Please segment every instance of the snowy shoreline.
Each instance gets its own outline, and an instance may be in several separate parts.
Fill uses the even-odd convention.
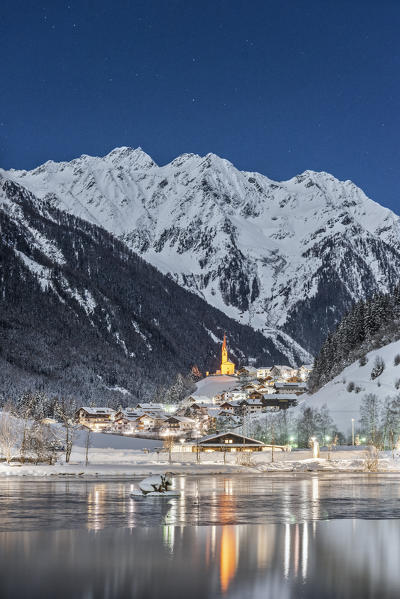
[[[364,458],[346,459],[334,459],[330,460],[323,458],[315,459],[264,461],[257,461],[251,466],[235,464],[226,464],[209,461],[200,464],[175,461],[171,463],[165,461],[157,463],[147,462],[117,465],[113,464],[90,464],[86,467],[81,463],[47,465],[17,464],[8,465],[4,463],[0,464],[0,479],[6,479],[12,477],[46,478],[50,477],[71,478],[78,479],[144,477],[169,471],[175,476],[183,475],[194,476],[219,475],[237,475],[241,476],[252,475],[313,473],[368,474],[400,474],[400,460],[385,456],[379,459],[376,470],[367,470]]]
[[[70,464],[65,463],[63,454],[58,454],[58,462],[52,465],[13,462],[9,465],[5,462],[0,463],[0,480],[12,477],[28,477],[36,479],[42,479],[59,477],[63,479],[70,478],[75,480],[80,479],[144,477],[169,471],[176,475],[200,476],[211,475],[261,475],[271,473],[291,474],[312,472],[317,473],[368,473],[368,467],[371,467],[371,456],[366,447],[339,446],[329,453],[326,448],[321,448],[321,458],[312,458],[311,449],[300,449],[289,452],[275,450],[273,457],[271,451],[265,451],[244,455],[240,453],[206,452],[200,454],[198,463],[196,454],[191,452],[172,452],[170,462],[167,450],[161,450],[160,441],[98,433],[93,435],[89,455],[89,462],[86,467],[85,434],[79,434],[73,447]],[[379,452],[378,462],[373,465],[373,473],[400,473],[400,454],[397,450],[393,459],[391,452]]]

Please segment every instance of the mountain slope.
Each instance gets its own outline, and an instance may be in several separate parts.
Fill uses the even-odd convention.
[[[400,380],[400,365],[395,363],[394,359],[396,355],[400,355],[400,341],[396,341],[366,353],[366,363],[361,366],[358,360],[347,366],[336,376],[312,395],[301,395],[299,404],[294,413],[301,411],[303,407],[319,408],[326,405],[339,431],[346,435],[351,434],[352,418],[354,418],[356,435],[360,430],[359,420],[360,416],[360,408],[365,395],[371,393],[383,401],[399,395],[398,387]],[[371,372],[378,357],[386,364],[382,374],[375,379],[371,379]],[[353,391],[348,391],[354,386]]]
[[[32,171],[9,171],[7,175],[62,209],[101,226],[116,235],[158,269],[230,316],[266,333],[279,329],[287,333],[308,350],[315,354],[327,335],[354,301],[392,288],[398,279],[400,268],[400,217],[372,201],[350,181],[339,181],[329,174],[308,171],[285,182],[275,182],[257,173],[240,172],[231,163],[212,154],[202,157],[186,153],[161,168],[141,149],[117,148],[103,158],[83,156],[68,163],[48,162]]]
[[[259,333],[230,319],[197,296],[186,291],[136,255],[105,230],[57,209],[37,198],[20,185],[0,175],[0,390],[7,398],[28,387],[42,388],[51,393],[75,395],[86,401],[114,400],[124,403],[152,395],[157,386],[171,383],[178,372],[187,373],[194,363],[203,371],[216,369],[220,352],[220,344],[224,331],[228,332],[231,353],[236,363],[252,357],[262,363],[283,362],[286,358],[272,342]],[[301,357],[294,352],[294,359],[301,362]],[[282,338],[281,347],[287,342]]]

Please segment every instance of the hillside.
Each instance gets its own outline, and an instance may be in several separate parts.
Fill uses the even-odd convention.
[[[400,355],[400,341],[397,341],[366,353],[366,364],[361,367],[358,360],[348,366],[339,374],[312,395],[302,395],[296,411],[300,410],[305,407],[321,408],[325,403],[332,417],[340,432],[347,435],[351,432],[351,419],[355,418],[355,431],[357,432],[359,426],[360,410],[361,401],[366,394],[373,393],[383,400],[389,397],[398,396],[400,392],[396,387],[396,383],[400,386],[400,365],[394,363],[395,356]],[[382,358],[385,364],[382,374],[375,379],[371,380],[371,372],[377,357]],[[348,391],[349,383],[354,383],[354,391]]]
[[[40,200],[18,184],[0,175],[0,392],[7,400],[29,387],[60,395],[72,395],[84,402],[127,404],[152,396],[157,388],[171,383],[178,372],[186,374],[195,363],[203,372],[217,367],[223,333],[227,330],[232,357],[238,363],[252,358],[260,363],[266,363],[286,361],[286,357],[273,342],[251,328],[239,324],[211,306],[199,297],[185,290],[140,258],[105,230],[57,209],[49,203]],[[290,344],[290,352],[296,361],[302,360]],[[286,343],[282,337],[281,348]]]
[[[394,288],[400,271],[400,225],[398,216],[371,200],[352,181],[340,181],[328,173],[307,171],[286,181],[277,182],[257,173],[239,171],[229,162],[213,154],[203,156],[184,154],[165,166],[158,166],[142,149],[118,148],[101,158],[84,155],[70,162],[55,163],[51,161],[31,171],[9,171],[7,175],[53,205],[108,230],[164,273],[237,321],[248,324],[276,341],[277,330],[284,331],[314,355],[353,302]]]

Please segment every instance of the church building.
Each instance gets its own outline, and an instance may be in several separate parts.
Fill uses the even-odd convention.
[[[232,362],[228,360],[228,354],[227,347],[226,336],[224,333],[224,336],[222,348],[222,353],[221,366],[219,371],[217,371],[217,374],[228,375],[234,375],[235,373],[235,364]]]

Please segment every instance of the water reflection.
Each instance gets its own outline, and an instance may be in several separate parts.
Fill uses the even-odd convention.
[[[386,521],[361,521],[344,520],[316,523],[316,536],[312,536],[312,523],[190,527],[172,526],[150,528],[90,530],[28,531],[0,533],[0,596],[13,598],[26,596],[34,599],[52,597],[96,598],[189,597],[193,599],[220,597],[245,597],[250,599],[311,597],[332,598],[398,597],[400,590],[398,563],[400,555],[400,522],[392,521],[388,527]]]
[[[179,498],[167,500],[145,498],[133,499],[128,495],[133,483],[122,481],[32,481],[0,480],[0,597],[74,597],[81,598],[168,597],[197,599],[201,597],[274,598],[314,597],[325,598],[370,597],[391,598],[400,595],[400,572],[398,566],[400,555],[400,477],[396,475],[357,475],[338,479],[336,475],[320,476],[266,476],[241,477],[177,477],[173,483],[182,492]]]

